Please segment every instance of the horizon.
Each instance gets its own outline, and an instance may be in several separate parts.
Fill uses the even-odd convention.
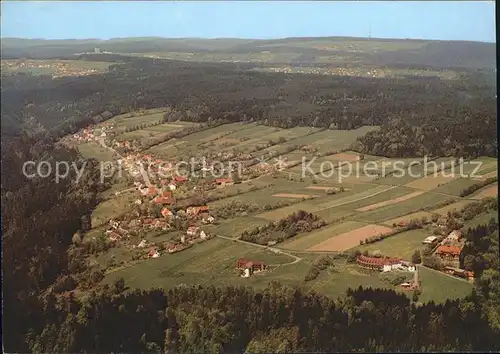
[[[175,39],[237,39],[260,40],[271,39],[345,37],[352,38],[439,41],[464,41],[496,43],[495,14],[495,3],[490,1],[458,1],[430,2],[426,1],[366,2],[351,1],[347,2],[289,2],[285,1],[251,2],[107,2],[49,2],[5,1],[1,3],[2,14],[1,38],[41,40],[100,40],[140,38]],[[133,16],[134,26],[129,24],[124,15]]]

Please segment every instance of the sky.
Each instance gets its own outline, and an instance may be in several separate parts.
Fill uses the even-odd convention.
[[[196,2],[180,1],[163,2],[159,1],[119,1],[115,2],[101,1],[46,1],[42,2],[28,1],[1,1],[1,37],[58,39],[81,39],[92,38],[105,39],[121,37],[145,37],[149,36],[179,38],[186,37],[209,38],[251,38],[260,39],[294,37],[340,36],[384,38],[399,38],[478,41],[495,42],[495,5],[493,1],[388,1],[363,1],[330,2],[312,1],[200,1]]]

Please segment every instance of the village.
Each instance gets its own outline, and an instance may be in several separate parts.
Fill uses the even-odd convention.
[[[23,60],[2,60],[2,70],[17,72],[22,72],[26,71],[31,72],[45,72],[50,73],[53,79],[68,76],[87,76],[102,73],[101,69],[90,67],[82,67],[74,64],[74,61],[54,61],[27,60],[21,59]]]
[[[106,239],[113,244],[119,244],[140,253],[140,259],[153,259],[187,250],[197,244],[213,239],[216,235],[209,231],[205,226],[218,224],[207,203],[185,205],[185,200],[209,191],[228,187],[240,183],[245,183],[259,177],[271,175],[281,167],[277,164],[261,163],[248,152],[235,152],[231,150],[208,152],[204,158],[208,158],[208,165],[202,163],[202,159],[195,159],[195,168],[200,172],[215,172],[224,177],[214,178],[197,178],[188,173],[180,175],[176,165],[181,157],[171,158],[167,160],[157,157],[155,153],[142,151],[138,139],[124,139],[119,136],[123,133],[113,120],[102,121],[110,116],[104,118],[100,115],[94,119],[94,123],[65,139],[77,145],[89,143],[99,145],[106,148],[116,156],[116,163],[127,172],[125,179],[130,188],[114,193],[118,195],[125,192],[137,194],[132,203],[135,207],[134,212],[123,220],[109,219],[108,227],[104,232]],[[440,271],[450,276],[470,280],[474,279],[472,272],[460,269],[460,255],[464,244],[459,230],[454,230],[446,236],[442,234],[447,227],[447,216],[442,217],[426,224],[441,231],[420,241],[431,255],[439,260],[442,266]],[[417,291],[421,289],[418,265],[408,258],[393,257],[365,253],[357,256],[354,264],[362,269],[383,274],[414,274],[395,286],[402,291]],[[234,270],[241,278],[249,278],[256,274],[265,274],[274,269],[261,259],[252,257],[234,258]],[[215,168],[209,164],[213,161],[227,161],[233,159],[240,160],[243,169],[237,180],[233,178],[234,168]],[[148,240],[143,235],[152,232],[174,235],[167,240],[159,242]],[[300,151],[306,154],[318,154],[317,148],[310,144],[299,146]],[[400,221],[392,228],[404,230],[408,229],[408,221]],[[347,190],[343,187],[327,188],[337,193]],[[266,247],[270,250],[276,245],[277,241],[269,241]],[[364,161],[364,155],[352,156],[357,161]],[[291,166],[286,158],[280,162],[285,164],[285,168]]]

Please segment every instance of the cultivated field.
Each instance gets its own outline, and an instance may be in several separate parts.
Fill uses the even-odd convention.
[[[413,192],[409,194],[399,197],[381,202],[373,204],[360,208],[359,208],[355,210],[360,211],[362,212],[374,210],[384,206],[390,205],[404,201],[408,200],[414,197],[421,195],[424,192],[422,192],[416,191],[418,192]]]
[[[478,191],[476,195],[475,193],[473,197],[475,199],[480,199],[488,197],[498,197],[498,184],[496,184],[494,185],[485,187]]]
[[[292,250],[308,250],[315,245],[320,244],[332,238],[332,236],[338,235],[343,233],[363,227],[365,224],[360,222],[352,221],[348,221],[337,224],[334,224],[330,226],[305,234],[297,236],[291,239],[284,242],[281,247]]]
[[[388,220],[387,220],[382,223],[389,226],[393,226],[393,224],[397,224],[401,222],[408,222],[411,220],[415,220],[425,218],[429,219],[432,217],[432,213],[423,211],[413,213],[403,216]]]
[[[359,242],[373,236],[385,234],[390,232],[393,230],[390,228],[385,226],[370,224],[354,230],[352,231],[340,234],[309,248],[308,251],[342,251],[347,250],[354,247],[359,244]]]
[[[429,190],[433,189],[441,185],[451,182],[456,177],[450,177],[439,174],[437,175],[433,175],[424,177],[406,184],[407,187],[415,188],[418,189]]]
[[[460,200],[460,201],[450,204],[438,209],[432,210],[432,213],[435,213],[441,215],[447,215],[448,213],[449,212],[458,211],[460,210],[467,205],[472,203],[475,201],[469,200]]]

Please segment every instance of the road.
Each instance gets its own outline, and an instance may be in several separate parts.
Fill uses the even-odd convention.
[[[254,243],[246,241],[240,239],[232,238],[220,235],[216,235],[216,237],[217,237],[231,241],[236,242],[247,244],[256,247],[269,250],[272,252],[279,254],[283,254],[290,257],[294,259],[294,261],[288,263],[276,264],[270,264],[270,266],[279,266],[290,265],[295,264],[302,260],[302,258],[289,253],[285,252],[281,249],[271,247]]]

